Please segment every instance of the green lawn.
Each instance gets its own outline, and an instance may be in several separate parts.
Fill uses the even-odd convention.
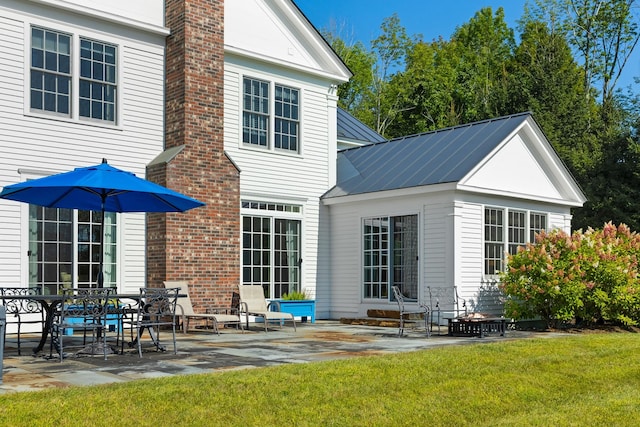
[[[394,426],[413,425],[438,426],[636,426],[640,417],[640,336],[632,333],[605,333],[548,338],[526,339],[478,345],[445,347],[411,353],[366,357],[321,363],[292,365],[192,376],[184,376],[109,385],[13,394],[0,396],[0,425],[22,426],[57,425],[117,426],[121,425],[250,426]]]

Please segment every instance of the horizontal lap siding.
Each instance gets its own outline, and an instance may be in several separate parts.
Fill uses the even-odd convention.
[[[225,150],[241,170],[240,179],[241,194],[244,199],[258,197],[262,200],[274,200],[303,205],[303,268],[302,285],[308,293],[315,295],[318,279],[318,250],[324,243],[319,240],[320,226],[320,196],[328,190],[328,139],[329,135],[327,110],[328,104],[326,92],[327,88],[308,81],[304,75],[298,76],[288,74],[286,78],[279,75],[277,69],[271,70],[261,64],[253,64],[249,61],[240,65],[227,61],[225,65],[224,118],[224,130]],[[243,146],[241,141],[242,99],[242,79],[245,75],[271,82],[282,84],[300,89],[301,98],[300,135],[299,141],[301,149],[301,155],[292,155],[282,152]],[[326,309],[326,296],[318,302],[318,313]]]
[[[26,178],[18,173],[18,169],[47,172],[66,171],[76,167],[99,163],[105,157],[111,164],[145,177],[145,166],[163,150],[164,120],[164,40],[158,36],[157,45],[149,45],[149,37],[143,44],[129,38],[117,41],[120,61],[118,115],[119,127],[101,126],[92,121],[63,119],[41,114],[25,114],[25,72],[28,76],[24,47],[29,41],[24,39],[24,27],[30,22],[0,17],[0,107],[1,133],[3,154],[0,158],[0,186],[18,182]],[[119,216],[121,269],[119,283],[130,290],[145,285],[145,256],[144,252],[145,230],[145,215],[124,214]],[[21,277],[20,266],[25,250],[20,248],[22,237],[27,235],[20,217],[20,203],[0,201],[0,235],[4,237],[0,247],[0,284],[13,285],[26,281],[26,277]],[[55,22],[46,26],[60,31],[70,31],[63,23]],[[92,34],[92,30],[88,27],[86,31],[75,29],[69,32],[83,35]],[[119,29],[115,26],[109,40],[118,40]]]
[[[452,228],[450,224],[450,214],[452,210],[452,205],[450,201],[436,199],[424,205],[423,241],[424,251],[422,264],[424,268],[423,277],[425,278],[421,284],[421,298],[428,299],[426,287],[442,287],[453,286],[453,279],[448,273],[452,264],[452,253],[447,252],[452,249],[449,242],[452,238]]]
[[[330,207],[331,233],[331,250],[332,258],[330,287],[331,295],[331,309],[330,318],[336,318],[360,315],[359,314],[362,297],[361,268],[361,219],[362,211],[353,206],[345,206],[335,205]]]
[[[24,60],[23,33],[23,26],[22,22],[0,16],[0,77],[0,127],[0,138],[3,152],[0,158],[0,187],[16,182],[17,176],[17,170],[16,161],[19,156],[15,147],[8,142],[24,131],[23,127],[14,126],[13,136],[9,136],[9,117],[20,117],[23,112],[23,90],[24,70],[22,64]],[[0,286],[20,286],[24,283],[21,278],[20,263],[21,257],[26,255],[26,249],[21,248],[21,203],[2,200],[0,201]]]

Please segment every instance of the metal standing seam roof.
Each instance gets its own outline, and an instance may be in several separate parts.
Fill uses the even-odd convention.
[[[527,119],[532,116],[530,112],[517,114],[395,139],[345,150],[338,153],[338,168],[337,185],[322,197],[327,198],[452,182],[457,182],[465,176]]]
[[[384,137],[371,129],[346,111],[338,107],[337,112],[337,135],[339,139],[346,139],[359,141],[369,143],[382,142],[387,140]]]

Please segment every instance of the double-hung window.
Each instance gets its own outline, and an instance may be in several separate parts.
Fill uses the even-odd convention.
[[[300,107],[300,91],[294,88],[249,77],[243,77],[243,116],[242,141],[246,145],[297,153],[299,152]]]
[[[118,82],[117,47],[111,44],[84,37],[44,28],[31,27],[31,50],[29,111],[52,113],[63,117],[91,119],[110,124],[115,124],[117,117],[117,100]]]
[[[529,211],[528,216],[526,211],[493,207],[485,207],[484,212],[484,275],[497,275],[505,268],[505,254],[516,254],[519,247],[523,247],[529,242],[535,242],[535,234],[547,228],[547,214]]]

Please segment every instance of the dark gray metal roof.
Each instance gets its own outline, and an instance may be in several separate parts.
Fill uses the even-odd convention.
[[[513,115],[400,138],[384,142],[344,150],[338,153],[337,178],[337,185],[323,196],[327,198],[459,181],[465,176],[527,119],[532,116],[529,112]]]
[[[337,114],[337,133],[338,139],[346,139],[353,140],[365,143],[373,143],[387,141],[384,137],[374,131],[346,111],[338,107]]]

